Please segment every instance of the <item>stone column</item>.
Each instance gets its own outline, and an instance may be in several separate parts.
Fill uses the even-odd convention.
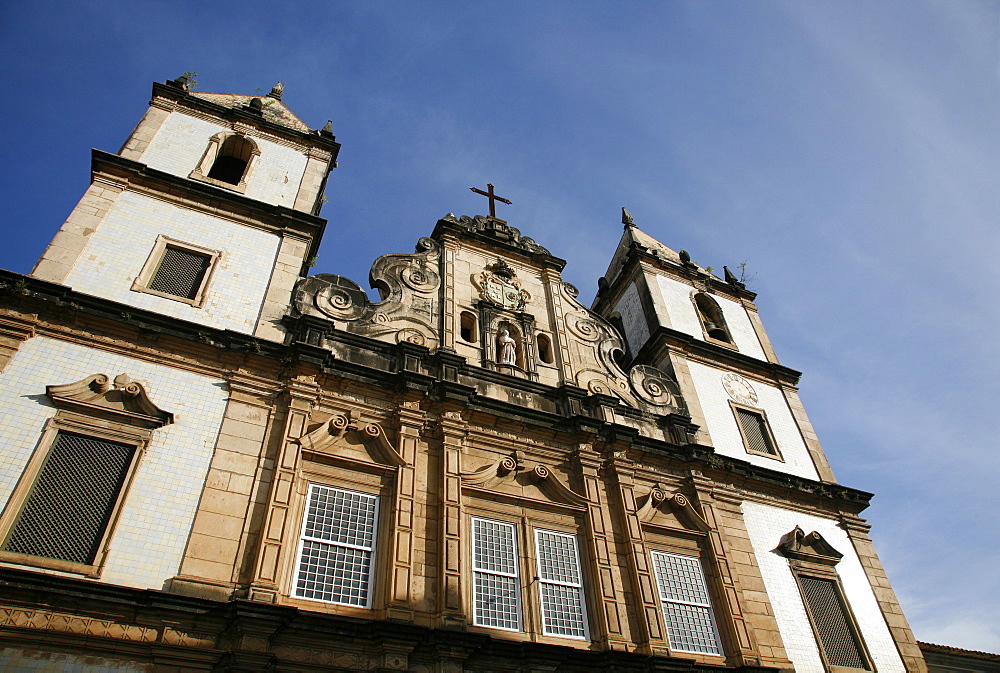
[[[839,517],[840,525],[847,533],[864,569],[877,601],[907,671],[914,673],[927,673],[927,666],[876,552],[872,541],[868,534],[871,526],[855,514],[841,513]]]
[[[588,501],[586,526],[588,535],[582,542],[589,545],[589,555],[593,560],[589,580],[585,585],[589,589],[588,596],[590,605],[594,607],[590,624],[591,638],[600,642],[609,650],[628,651],[630,644],[625,599],[620,589],[623,585],[620,566],[616,563],[615,542],[605,489],[598,473],[602,463],[602,456],[595,451],[591,443],[579,443],[576,453],[577,464],[583,479],[584,493]],[[585,568],[588,554],[581,554]]]
[[[286,525],[295,525],[288,520],[300,455],[299,440],[305,432],[310,412],[317,405],[320,395],[320,389],[314,377],[298,376],[288,384],[285,392],[288,409],[281,446],[275,459],[273,476],[255,569],[248,597],[252,600],[274,603],[280,591],[280,564]]]
[[[439,616],[439,625],[464,628],[468,620],[464,604],[463,570],[462,563],[464,542],[461,535],[464,514],[461,487],[461,459],[468,427],[458,411],[445,411],[440,420],[441,437],[440,508],[440,527],[439,531],[440,549],[438,556],[440,585],[438,589],[439,601],[436,609]]]

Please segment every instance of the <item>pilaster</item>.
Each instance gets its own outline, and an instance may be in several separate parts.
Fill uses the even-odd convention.
[[[414,596],[415,554],[427,543],[416,535],[417,470],[426,467],[418,464],[420,437],[424,422],[424,418],[417,400],[402,401],[396,410],[398,425],[397,449],[405,464],[397,468],[395,483],[393,528],[390,553],[391,557],[390,587],[387,593],[386,618],[412,621],[415,603],[418,597]]]
[[[463,507],[461,485],[462,454],[468,427],[458,411],[444,411],[440,420],[442,450],[440,494],[441,505],[439,539],[440,586],[438,591],[439,599],[437,610],[440,626],[464,628],[468,619],[463,602],[464,595],[462,558],[464,543],[461,536],[463,516]]]

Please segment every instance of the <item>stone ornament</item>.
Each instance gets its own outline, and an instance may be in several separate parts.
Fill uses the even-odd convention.
[[[478,215],[474,217],[464,216],[456,217],[452,212],[443,217],[442,221],[462,226],[470,233],[476,233],[502,242],[520,249],[530,254],[537,255],[551,256],[550,252],[545,248],[537,244],[533,239],[521,235],[520,231],[502,220]]]
[[[70,384],[46,386],[46,394],[57,408],[99,417],[111,417],[115,420],[127,420],[131,424],[152,429],[173,423],[174,415],[159,408],[151,401],[144,387],[124,373],[117,375],[112,382],[108,375],[99,373]]]
[[[783,536],[776,550],[789,558],[828,565],[836,565],[843,558],[843,554],[839,552],[831,545],[816,531],[807,534],[797,525],[793,530]]]
[[[497,358],[498,364],[516,366],[517,362],[517,341],[511,337],[508,329],[501,329],[498,336],[497,343]]]
[[[475,287],[479,290],[481,298],[506,309],[518,311],[523,310],[529,298],[528,293],[522,289],[515,272],[507,263],[500,259],[495,263],[487,266],[483,272],[472,275],[472,281]]]
[[[723,375],[722,380],[723,386],[728,394],[735,402],[749,406],[758,406],[758,396],[749,382],[740,375],[731,372]]]
[[[406,462],[389,440],[382,426],[376,422],[361,422],[353,411],[333,415],[329,420],[300,438],[299,443],[305,450],[323,454],[337,454],[340,459],[350,460],[344,452],[336,450],[339,444],[344,441],[352,441],[364,445],[376,463],[392,467],[406,466]]]
[[[470,487],[493,491],[509,480],[522,483],[534,484],[548,497],[554,502],[576,508],[586,507],[590,502],[587,498],[573,491],[554,475],[548,467],[539,464],[529,467],[525,460],[524,451],[515,451],[509,456],[487,464],[472,472],[462,473],[460,476],[463,487]]]
[[[669,407],[676,409],[681,409],[682,405],[679,387],[676,382],[665,373],[654,367],[646,365],[636,365],[629,371],[629,380],[637,394],[641,399],[654,406]]]
[[[670,509],[686,525],[695,530],[706,533],[711,531],[711,527],[698,511],[695,506],[687,497],[680,493],[669,493],[665,486],[658,483],[652,487],[643,504],[636,513],[641,522],[649,522],[655,518],[657,511],[664,509]]]

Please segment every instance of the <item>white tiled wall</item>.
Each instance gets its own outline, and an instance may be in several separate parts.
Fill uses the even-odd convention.
[[[634,284],[630,284],[628,288],[619,301],[614,310],[621,314],[630,352],[634,355],[639,351],[649,338],[649,332],[638,291]]]
[[[667,307],[672,328],[699,339],[704,339],[701,322],[691,298],[693,290],[691,286],[669,277],[660,275],[657,279],[657,284]],[[734,342],[740,353],[763,360],[767,359],[745,308],[738,303],[718,295],[711,295],[720,306]]]
[[[113,378],[122,372],[143,384],[154,404],[175,415],[175,423],[154,431],[153,438],[142,457],[112,540],[102,581],[141,588],[162,588],[164,581],[176,575],[204,483],[228,397],[225,382],[195,374],[44,337],[36,337],[24,342],[0,378],[0,446],[0,502],[4,506],[37,445],[45,423],[56,411],[45,395],[45,386],[71,383],[101,372]]]
[[[190,210],[186,210],[140,194],[127,192],[120,195],[105,219],[91,236],[84,251],[68,275],[65,284],[78,291],[212,327],[247,333],[253,332],[272,271],[279,243],[277,236]],[[210,281],[204,305],[198,309],[182,302],[131,290],[133,283],[149,257],[159,234],[187,243],[223,252]]]
[[[836,566],[845,594],[878,673],[903,673],[905,668],[899,656],[862,566],[846,533],[832,520],[745,501],[742,506],[746,526],[774,613],[785,649],[797,673],[824,673],[814,634],[808,620],[798,588],[785,557],[774,552],[782,536],[798,526],[806,533],[817,531],[844,557]]]
[[[758,407],[764,410],[775,440],[782,455],[783,461],[747,453],[726,391],[721,380],[726,371],[695,362],[689,362],[689,369],[706,421],[706,428],[717,453],[741,459],[759,466],[817,480],[818,474],[785,399],[780,389],[755,381],[750,382],[758,397]]]
[[[212,137],[221,131],[232,132],[232,127],[190,116],[177,110],[168,116],[139,160],[151,167],[186,179],[200,163]],[[255,136],[252,138],[261,153],[253,167],[247,181],[247,189],[243,196],[276,205],[292,207],[306,167],[307,157],[302,151]]]

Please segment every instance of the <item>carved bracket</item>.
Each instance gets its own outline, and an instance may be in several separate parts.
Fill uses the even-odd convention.
[[[152,429],[173,423],[174,415],[159,408],[150,400],[144,387],[124,373],[119,375],[112,381],[107,374],[96,374],[70,384],[46,386],[46,395],[57,408],[99,417],[108,418],[131,425]]]
[[[400,467],[407,464],[405,460],[392,445],[380,424],[374,422],[360,423],[353,411],[335,415],[319,427],[300,438],[299,442],[303,449],[321,453],[329,453],[339,443],[349,438],[357,440],[365,446],[377,462],[394,467]]]

